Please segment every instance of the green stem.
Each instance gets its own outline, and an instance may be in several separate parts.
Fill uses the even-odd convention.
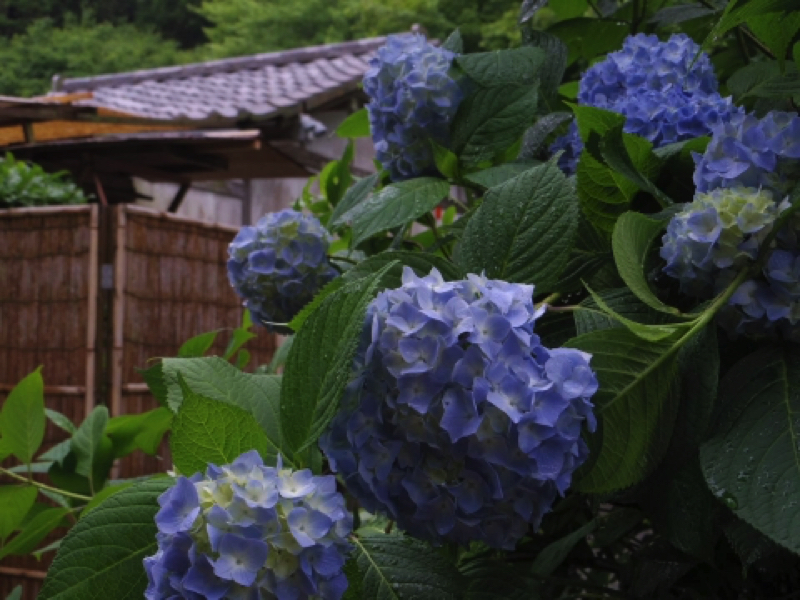
[[[331,260],[335,260],[345,262],[354,265],[360,264],[355,260],[350,258],[339,256],[329,256],[330,261]]]
[[[543,306],[548,305],[548,311],[550,309],[549,305],[555,302],[561,297],[561,293],[554,293],[544,298],[541,302],[540,302],[535,305],[536,310],[537,309]]]
[[[30,480],[13,472],[0,467],[0,473],[38,488],[56,493],[68,497],[88,502],[92,500],[91,496],[86,496],[69,492],[43,484],[34,480]]]
[[[580,309],[581,307],[574,305],[568,305],[564,306],[557,306],[559,307],[551,306],[547,306],[547,313],[565,313],[574,312]]]
[[[431,224],[430,228],[437,242],[439,247],[444,255],[448,260],[452,260],[451,254],[444,243],[442,241],[439,230],[437,226],[435,217],[434,217]]]

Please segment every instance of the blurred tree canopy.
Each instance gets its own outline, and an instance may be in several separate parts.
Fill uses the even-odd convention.
[[[26,96],[44,94],[50,89],[53,75],[59,74],[66,77],[87,76],[257,53],[408,31],[415,23],[423,26],[432,38],[444,39],[456,26],[460,27],[468,51],[501,48],[519,42],[516,24],[520,0],[306,0],[299,2],[284,0],[3,0],[0,4],[0,57],[3,67],[0,77],[0,94]],[[580,15],[587,7],[587,0],[551,0],[554,4]],[[554,12],[547,8],[539,12],[545,19]]]

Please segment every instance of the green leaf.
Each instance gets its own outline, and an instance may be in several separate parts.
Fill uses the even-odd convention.
[[[242,325],[234,330],[223,355],[224,360],[229,360],[250,340],[258,336],[250,331],[253,325],[250,310],[246,309],[243,312]]]
[[[53,508],[42,511],[26,524],[22,530],[13,538],[6,543],[0,550],[0,559],[12,555],[22,555],[30,553],[50,532],[61,524],[62,520],[70,511],[65,508]]]
[[[726,409],[714,436],[701,447],[701,461],[708,486],[715,495],[738,516],[774,541],[796,553],[800,553],[800,506],[796,500],[800,494],[800,356],[796,348],[771,346],[751,354],[732,367],[721,385],[720,397],[725,399]]]
[[[554,35],[548,32],[535,29],[531,27],[524,27],[522,33],[522,40],[523,46],[538,48],[543,50],[547,59],[538,74],[540,82],[539,86],[540,94],[540,103],[545,110],[542,112],[553,112],[559,104],[558,92],[568,61],[568,50],[567,45]]]
[[[17,529],[34,503],[38,494],[37,489],[32,486],[4,485],[0,487],[0,506],[2,506],[2,511],[0,511],[0,547],[11,533]]]
[[[592,354],[591,367],[597,374],[599,389],[594,398],[599,425],[598,432],[589,437],[590,463],[580,472],[580,478],[573,484],[576,490],[589,493],[607,493],[628,487],[636,483],[659,462],[667,447],[678,407],[676,345],[667,341],[645,342],[626,329],[599,330],[578,337],[564,344]]]
[[[715,535],[714,518],[715,502],[707,487],[696,458],[684,464],[682,468],[669,476],[655,476],[648,485],[647,514],[652,521],[655,531],[664,537],[679,550],[706,562],[712,563],[716,539]]]
[[[593,535],[592,547],[597,548],[604,548],[613,544],[619,540],[639,524],[640,524],[643,518],[643,514],[637,508],[617,507],[610,513],[597,521],[597,527]]]
[[[646,174],[642,173],[629,154],[626,145],[627,134],[623,134],[623,125],[614,125],[601,137],[600,148],[601,154],[607,165],[625,177],[640,189],[650,194],[658,200],[662,207],[672,206],[673,201],[652,183]],[[637,159],[638,165],[649,165],[649,171],[653,172],[657,160],[655,156],[647,153],[650,143],[642,138],[628,138],[632,144],[636,144],[639,152]]]
[[[522,24],[530,20],[535,16],[537,12],[547,4],[548,0],[524,0],[521,6],[519,16],[518,22]]]
[[[462,54],[464,50],[463,38],[462,37],[459,29],[457,27],[448,37],[442,45],[442,48],[450,51],[456,54]]]
[[[723,526],[723,532],[728,541],[740,559],[745,570],[757,561],[773,554],[780,547],[754,528],[742,520],[735,518]]]
[[[597,522],[593,519],[575,531],[552,543],[545,547],[537,556],[532,565],[532,571],[541,576],[549,576],[562,564],[574,547],[594,531],[597,526]]]
[[[713,42],[719,39],[726,33],[735,27],[752,19],[760,17],[768,13],[778,13],[790,11],[797,8],[796,0],[732,0],[726,7],[720,19],[705,39],[701,46],[701,51],[707,50]]]
[[[640,187],[629,178],[635,171],[643,175],[639,179],[652,177],[658,170],[660,162],[648,141],[630,134],[622,134],[622,144],[629,160],[621,158],[622,149],[611,150],[610,156],[615,165],[628,172],[627,176],[619,173],[602,162],[603,158],[599,141],[615,128],[622,128],[625,120],[623,116],[612,112],[592,107],[573,105],[581,138],[586,143],[586,150],[581,153],[577,170],[577,187],[583,213],[593,226],[604,232],[611,232],[619,216],[627,210]]]
[[[465,179],[486,189],[495,187],[521,174],[539,164],[539,162],[516,162],[512,163],[508,163],[475,172],[466,176]]]
[[[147,385],[152,395],[154,396],[161,406],[168,407],[168,391],[164,377],[163,365],[160,361],[150,367],[145,369],[137,369],[137,371]]]
[[[705,17],[715,14],[717,11],[712,8],[697,5],[682,4],[674,6],[668,6],[657,11],[648,21],[660,27],[679,24],[689,20]]]
[[[50,448],[49,450],[43,453],[38,457],[37,461],[48,461],[62,464],[65,459],[70,453],[72,450],[72,443],[71,439],[67,439]]]
[[[629,289],[625,287],[606,290],[598,294],[605,304],[615,314],[638,323],[653,325],[662,325],[674,322],[674,318],[654,310],[640,301]],[[616,328],[625,328],[624,324],[602,309],[591,295],[580,303],[574,313],[576,326],[578,334],[582,335],[593,331]]]
[[[267,368],[266,373],[275,375],[278,374],[278,370],[285,365],[285,364],[294,341],[294,335],[287,337],[283,343],[278,348],[275,352],[272,359]]]
[[[139,449],[150,455],[156,455],[164,435],[170,428],[173,416],[172,412],[165,408],[161,407],[154,410],[134,415],[123,415],[110,419],[106,428],[106,434],[112,441],[114,448],[114,454],[118,459]]]
[[[793,56],[796,68],[800,71],[800,41],[793,46]]]
[[[452,281],[464,279],[464,273],[451,262],[437,255],[403,251],[386,251],[370,257],[358,264],[344,274],[342,278],[348,282],[371,276],[387,267],[387,265],[392,265],[383,275],[381,285],[387,289],[401,288],[403,267],[410,266],[418,276],[427,276],[433,268],[438,269],[446,281]]]
[[[673,336],[682,329],[691,324],[684,323],[679,325],[669,324],[652,324],[642,323],[634,319],[629,318],[617,312],[605,302],[603,295],[595,293],[594,291],[587,287],[588,291],[590,292],[593,305],[598,309],[607,317],[625,327],[635,335],[640,338],[647,341],[659,341]],[[584,304],[583,312],[591,311],[591,304],[588,309]],[[634,300],[629,297],[625,299],[629,301]],[[579,317],[576,313],[576,322]],[[648,320],[658,321],[658,319],[651,319]]]
[[[422,177],[393,184],[372,195],[369,199],[357,205],[340,218],[352,223],[354,247],[377,233],[405,224],[432,210],[447,197],[450,187],[447,181],[435,178]]]
[[[156,498],[174,484],[173,479],[157,478],[134,486],[112,496],[80,520],[64,539],[45,580],[38,600],[133,600],[142,598],[147,585],[147,578],[142,563],[143,559],[156,553],[157,549],[155,516],[159,509]]]
[[[329,221],[330,227],[335,227],[343,225],[346,221],[344,218],[349,211],[362,203],[374,189],[380,180],[381,173],[376,173],[359,180],[347,191],[341,201],[337,204],[332,213]]]
[[[7,444],[3,438],[0,438],[0,461],[6,458],[11,455],[12,451],[8,444]]]
[[[23,590],[22,586],[17,585],[6,598],[6,600],[22,600],[22,594]]]
[[[204,397],[194,392],[187,386],[179,372],[178,377],[183,392],[184,400],[174,420],[172,433],[170,437],[170,447],[175,466],[182,473],[189,476],[197,472],[204,472],[208,464],[222,465],[231,463],[242,454],[251,450],[257,450],[262,457],[274,457],[280,450],[273,446],[252,415],[239,407]]]
[[[523,140],[522,148],[519,155],[519,160],[528,160],[536,158],[548,137],[561,125],[566,122],[571,120],[571,114],[566,112],[555,112],[541,117],[535,123],[525,134]]]
[[[187,385],[194,393],[209,399],[239,407],[253,416],[269,439],[270,448],[275,448],[283,453],[285,460],[294,461],[283,439],[280,424],[280,400],[281,378],[275,375],[251,374],[245,373],[221,358],[215,357],[190,359],[163,359],[162,362],[168,395],[167,400],[173,412],[177,412],[183,401],[183,394],[177,375],[179,371]],[[274,460],[274,453],[266,455],[264,460]]]
[[[500,560],[481,556],[469,561],[459,569],[465,580],[466,593],[463,600],[536,600],[540,599],[539,590],[540,584],[538,580],[528,574],[517,566]]]
[[[43,441],[46,421],[44,409],[44,385],[39,366],[35,371],[25,377],[10,392],[0,410],[0,430],[5,448],[19,460],[27,464],[31,462]]]
[[[627,212],[620,217],[615,226],[612,238],[612,244],[615,261],[620,275],[626,284],[637,297],[653,309],[669,314],[681,316],[680,311],[665,304],[657,298],[650,288],[645,278],[645,265],[651,248],[659,233],[663,230],[664,225],[661,221],[656,221],[636,212]]]
[[[339,137],[346,138],[355,138],[368,137],[371,135],[369,118],[368,113],[366,108],[362,108],[348,116],[337,129],[336,133]]]
[[[673,438],[665,460],[670,465],[680,466],[697,456],[700,445],[706,438],[717,401],[720,366],[719,345],[717,338],[717,324],[712,322],[699,334],[688,342],[679,355],[679,363],[681,374],[680,406],[673,434]]]
[[[320,187],[329,203],[334,207],[338,204],[352,183],[352,176],[350,172],[350,166],[354,157],[354,146],[352,140],[347,144],[342,159],[330,162],[323,170],[319,177]]]
[[[71,447],[77,458],[76,473],[88,477],[92,483],[92,468],[97,454],[105,434],[105,430],[108,420],[108,409],[104,406],[96,406],[80,426],[72,438]]]
[[[800,70],[793,64],[786,65],[785,70],[782,70],[777,61],[753,63],[738,70],[730,77],[727,83],[730,91],[739,101],[749,97],[778,98],[800,94]]]
[[[795,10],[784,15],[777,12],[749,18],[747,23],[752,32],[767,45],[778,60],[781,69],[785,68],[785,63],[787,52],[792,40],[800,29],[800,11]]]
[[[122,491],[136,484],[133,482],[125,482],[120,484],[113,484],[106,487],[92,497],[92,498],[86,505],[81,512],[81,518],[85,517],[89,512],[98,506],[109,497]]]
[[[459,173],[458,157],[449,149],[438,144],[434,139],[429,140],[433,150],[434,159],[437,169],[443,177],[450,179],[458,179]]]
[[[205,355],[214,343],[220,330],[200,334],[184,342],[178,351],[178,357],[185,358],[201,357]]]
[[[487,88],[509,86],[530,86],[535,83],[537,74],[545,59],[545,54],[540,48],[522,47],[513,49],[489,52],[465,54],[457,57],[456,61],[463,71],[479,86]]]
[[[435,549],[420,541],[398,535],[384,535],[377,533],[365,533],[351,538],[355,548],[354,552],[362,578],[363,597],[372,600],[396,600],[414,598],[429,600],[455,600],[460,597],[460,573]]]
[[[63,414],[49,408],[45,408],[45,416],[54,424],[71,435],[75,433],[77,429],[70,419]]]
[[[292,320],[288,325],[291,330],[295,332],[299,331],[308,318],[328,296],[337,291],[344,285],[345,281],[343,277],[336,277],[322,288],[314,297],[312,301],[305,305],[297,315]]]
[[[287,444],[296,452],[315,442],[337,410],[340,397],[350,377],[350,369],[360,336],[367,307],[378,290],[382,279],[394,263],[390,263],[376,274],[348,283],[325,299],[316,311],[311,314],[302,328],[296,335],[285,367],[281,388],[280,421]]]
[[[57,551],[60,547],[62,540],[61,538],[42,548],[36,550],[31,553],[36,559],[38,561],[40,561],[43,555],[47,553]]]
[[[521,86],[506,85],[501,87],[483,88],[468,96],[460,105],[452,126],[453,134],[453,148],[455,152],[466,165],[473,165],[491,159],[507,149],[520,139],[535,118],[537,102],[537,85]]]
[[[536,293],[546,293],[554,287],[567,263],[578,225],[578,204],[573,187],[554,163],[548,162],[527,171],[488,192],[482,204],[468,224],[459,248],[459,265],[466,273],[480,273],[484,271],[489,278],[536,285]]]

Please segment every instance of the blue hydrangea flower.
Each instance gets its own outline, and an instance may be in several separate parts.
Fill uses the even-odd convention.
[[[685,205],[683,210],[672,218],[662,239],[661,257],[666,261],[664,272],[680,281],[682,291],[695,297],[708,298],[721,290],[720,281],[727,281],[729,272],[736,273],[750,261],[756,258],[761,242],[772,229],[772,225],[780,213],[780,209],[769,192],[748,188],[718,189],[708,193],[697,193],[692,203]]]
[[[589,365],[590,356],[574,349],[545,349],[534,331],[534,321],[543,313],[532,302],[533,286],[495,281],[471,274],[465,281],[445,282],[437,270],[421,279],[406,267],[401,288],[382,292],[370,305],[356,362],[356,379],[349,385],[341,410],[319,442],[330,463],[366,510],[387,514],[411,535],[437,543],[482,541],[495,548],[512,549],[523,536],[538,525],[559,494],[566,493],[573,473],[587,458],[588,450],[580,435],[584,427],[593,432],[596,424],[590,399],[597,390],[597,380]]]
[[[716,126],[729,120],[732,115],[741,114],[742,110],[734,106],[730,98],[723,98],[717,92],[718,85],[708,56],[704,54],[689,68],[700,47],[684,34],[673,35],[667,42],[660,42],[656,36],[640,34],[627,38],[620,51],[609,54],[606,59],[590,67],[581,79],[578,100],[580,104],[602,108],[626,116],[624,131],[647,139],[656,147],[708,134]],[[564,150],[558,165],[568,173],[574,173],[583,147],[577,127],[573,124],[565,135],[555,140],[550,149],[553,153]]]
[[[702,192],[718,188],[751,187],[771,190],[779,199],[787,194],[792,182],[797,182],[800,171],[800,114],[772,111],[761,119],[749,114],[737,114],[714,127],[711,140],[704,154],[694,154],[696,166],[694,180],[697,190]]]
[[[339,600],[348,586],[343,569],[350,547],[347,538],[352,529],[352,519],[333,476],[316,477],[307,470],[297,472],[283,468],[279,458],[277,468],[266,467],[256,452],[250,451],[226,466],[209,465],[205,476],[179,477],[175,485],[159,497],[160,509],[156,516],[158,552],[143,561],[149,584],[144,596],[149,600],[162,600],[178,598],[221,600],[226,599],[301,599]]]
[[[718,84],[711,61],[704,52],[692,66],[692,63],[701,48],[685,34],[674,34],[666,42],[661,42],[656,35],[637,34],[626,38],[620,51],[610,53],[606,58],[589,68],[581,79],[578,100],[581,104],[610,109],[619,100],[635,92],[664,92],[679,90],[688,95],[708,95],[717,92]]]
[[[237,293],[245,300],[244,304],[251,312],[254,321],[273,331],[277,328],[273,323],[285,323],[291,320],[316,294],[322,287],[338,275],[328,260],[327,253],[331,239],[316,217],[288,209],[263,216],[255,226],[243,227],[229,246],[228,274],[230,283]]]
[[[455,56],[452,52],[432,45],[420,34],[389,35],[386,45],[379,49],[364,78],[364,90],[371,100],[367,105],[377,157],[396,182],[436,171],[430,139],[446,147],[449,140],[449,126],[463,97],[459,84],[449,74]]]

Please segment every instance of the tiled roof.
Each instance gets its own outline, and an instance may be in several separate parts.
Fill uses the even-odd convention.
[[[187,65],[92,77],[56,80],[56,93],[92,92],[92,98],[74,103],[78,105],[101,107],[147,118],[174,121],[213,122],[227,123],[268,118],[289,112],[307,111],[318,105],[357,89],[376,49],[384,43],[385,37],[361,40]]]

